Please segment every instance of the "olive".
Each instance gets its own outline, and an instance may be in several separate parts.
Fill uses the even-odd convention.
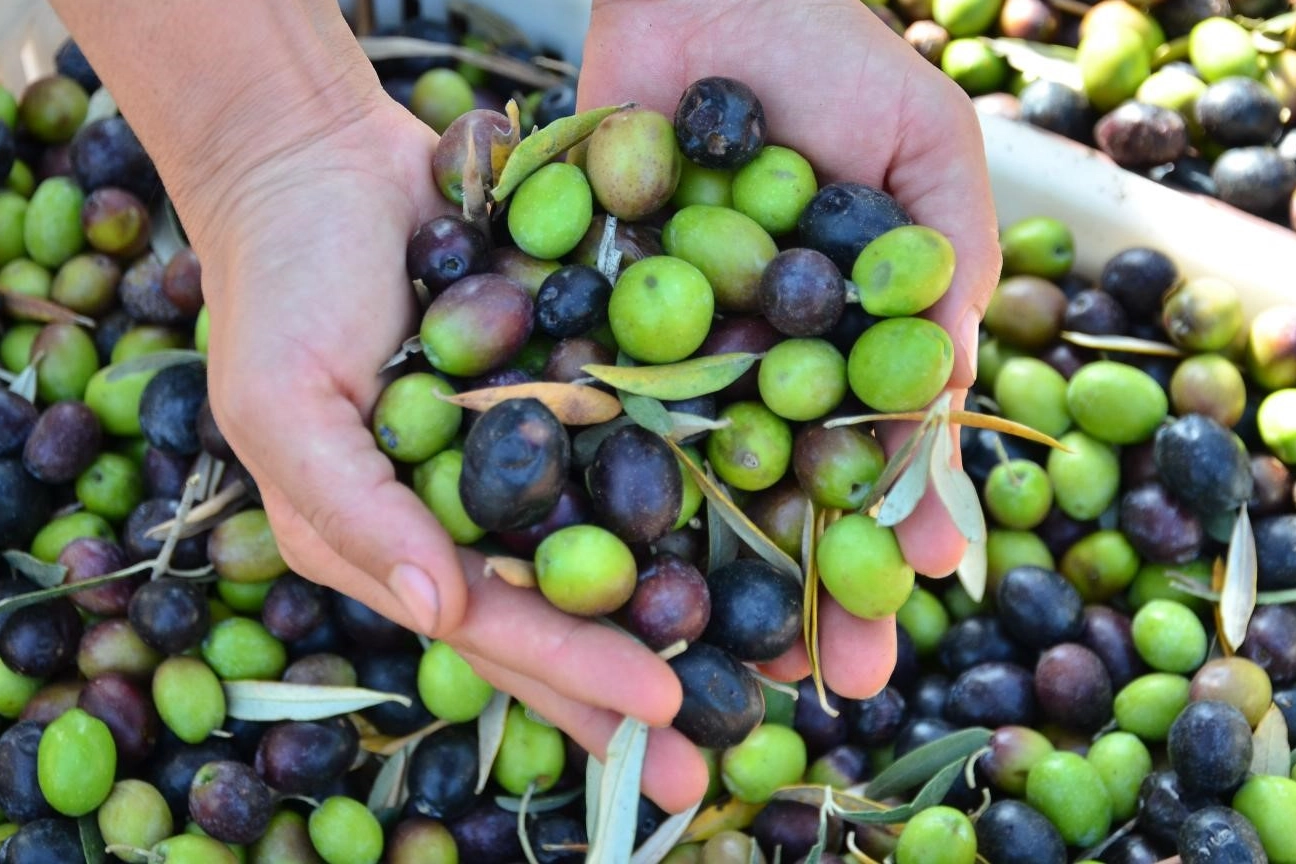
[[[801,634],[803,591],[797,579],[759,559],[740,558],[714,570],[706,577],[711,611],[702,639],[744,662],[768,661],[779,657],[794,644]]]
[[[735,745],[744,739],[761,720],[764,709],[764,700],[759,683],[746,667],[721,649],[704,643],[696,643],[668,662],[683,687],[683,703],[672,725],[699,746],[719,749]]]

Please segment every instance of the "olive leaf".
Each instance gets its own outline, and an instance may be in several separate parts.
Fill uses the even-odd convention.
[[[540,864],[531,846],[530,838],[526,829],[526,817],[528,813],[530,801],[536,787],[536,783],[533,779],[528,784],[520,800],[516,815],[516,831],[523,854],[529,864]]]
[[[402,36],[363,36],[356,39],[370,61],[405,58],[452,58],[509,78],[527,86],[543,90],[560,84],[564,81],[560,76],[547,72],[535,65],[503,54],[489,54],[461,46]]]
[[[694,818],[680,840],[681,843],[703,842],[726,830],[743,830],[749,826],[764,806],[763,804],[747,803],[733,797],[727,797],[701,810]]]
[[[42,588],[50,588],[63,584],[69,568],[59,564],[47,562],[37,558],[29,553],[18,550],[7,550],[2,553],[4,559],[12,569],[26,577],[30,581]]]
[[[86,113],[84,118],[79,128],[84,128],[88,125],[99,120],[110,118],[118,115],[119,109],[112,94],[108,91],[106,87],[100,86],[89,96]]]
[[[925,424],[919,428],[919,439],[911,460],[885,494],[877,515],[877,524],[892,528],[913,513],[926,492],[930,475],[936,436],[940,433],[940,425]]]
[[[988,743],[992,730],[979,727],[969,727],[939,738],[904,755],[878,774],[867,786],[865,791],[869,798],[880,800],[903,792],[931,778],[938,772],[962,760]]]
[[[736,559],[739,551],[738,537],[721,512],[716,502],[707,497],[706,504],[708,543],[708,554],[707,565],[708,573]],[[707,476],[714,481],[714,477],[709,466],[706,467]]]
[[[1260,22],[1253,29],[1264,34],[1276,36],[1286,36],[1296,25],[1296,11],[1288,11]]]
[[[43,353],[35,358],[15,376],[8,386],[10,392],[34,404],[37,396],[38,380],[38,366]]]
[[[677,442],[681,442],[697,434],[726,428],[732,425],[732,420],[728,419],[716,420],[696,415],[681,412],[667,411],[672,427],[668,437]]]
[[[629,864],[656,864],[666,857],[677,844],[701,806],[701,799],[688,809],[672,815],[662,822],[635,852],[631,857]]]
[[[1064,452],[1071,452],[1068,448],[1056,439],[1031,427],[1001,417],[962,410],[950,410],[948,414],[950,422],[963,426],[986,429],[1027,439]]]
[[[561,809],[581,797],[585,793],[582,787],[574,787],[564,791],[543,796],[534,796],[530,798],[527,807],[527,813],[539,813],[550,812]],[[502,809],[509,812],[518,812],[521,806],[521,799],[508,796],[495,796],[494,801]]]
[[[811,501],[807,501],[802,534],[802,565],[805,575],[803,602],[803,634],[813,682],[821,710],[831,717],[837,717],[840,712],[829,702],[822,667],[819,633],[819,619],[820,579],[817,567],[817,544],[826,527],[826,513],[818,510]]]
[[[477,726],[478,738],[478,780],[475,788],[476,794],[481,794],[490,778],[492,767],[501,746],[511,697],[503,691],[496,690],[478,718]]]
[[[611,420],[621,413],[622,405],[615,396],[590,386],[559,382],[531,382],[483,388],[452,394],[437,393],[437,398],[465,409],[483,412],[507,400],[527,398],[539,401],[564,425],[593,425]]]
[[[366,804],[368,810],[378,817],[401,807],[407,794],[407,788],[405,780],[409,761],[416,743],[409,743],[388,757],[374,778]]]
[[[951,762],[938,770],[924,785],[911,802],[896,807],[883,810],[847,811],[838,811],[837,815],[843,820],[860,824],[889,824],[909,821],[918,812],[940,803],[953,785],[963,775],[966,756]]]
[[[496,186],[489,191],[494,201],[503,201],[526,179],[558,155],[587,138],[607,116],[635,106],[632,102],[615,106],[608,106],[589,110],[555,120],[542,129],[537,130],[519,142],[507,159]]]
[[[460,187],[462,192],[462,213],[464,220],[476,227],[486,237],[490,237],[490,208],[488,200],[488,189],[494,177],[483,177],[478,163],[476,136],[470,134],[466,148]]]
[[[43,602],[47,600],[69,595],[130,577],[153,567],[155,562],[152,558],[102,576],[71,583],[67,583],[21,594],[0,600],[0,615]]]
[[[669,413],[661,402],[652,398],[623,392],[619,392],[620,404],[626,415],[639,425],[661,436],[671,436],[673,426]]]
[[[1245,639],[1250,619],[1256,605],[1258,570],[1256,543],[1249,517],[1247,506],[1243,504],[1234,523],[1227,552],[1227,559],[1218,608],[1219,632],[1231,650],[1235,650]]]
[[[598,799],[603,772],[603,763],[592,756],[587,756],[584,782],[586,833],[587,839],[593,837],[598,827],[597,823],[599,818]]]
[[[988,535],[977,540],[969,541],[956,568],[956,573],[960,583],[973,603],[980,603],[984,597],[988,576]]]
[[[576,434],[572,439],[572,456],[573,464],[579,467],[588,467],[592,462],[599,447],[605,439],[618,430],[635,422],[630,417],[623,414],[610,421],[587,428]]]
[[[399,736],[386,735],[373,728],[365,727],[360,736],[360,750],[380,756],[390,756],[410,744],[416,744],[423,739],[449,725],[448,721],[437,719],[410,733]],[[351,718],[363,720],[362,714],[350,713]]]
[[[1061,331],[1060,338],[1077,346],[1096,350],[1173,358],[1181,358],[1185,356],[1182,350],[1173,345],[1134,337],[1109,335],[1097,335],[1074,331]]]
[[[505,106],[505,114],[509,123],[508,133],[501,134],[492,131],[490,153],[491,177],[489,181],[492,185],[502,172],[508,158],[521,139],[521,124],[520,109],[515,99],[509,99]]]
[[[596,268],[610,284],[615,284],[619,275],[622,253],[616,244],[616,236],[618,221],[617,217],[610,214],[605,218],[602,233],[596,255]]]
[[[236,680],[223,682],[227,715],[238,720],[271,722],[285,720],[308,721],[329,718],[389,702],[396,702],[407,708],[411,703],[410,698],[401,694],[378,691],[356,687],[305,684],[277,681],[249,680]]]
[[[668,364],[637,366],[623,366],[591,364],[581,367],[583,372],[622,391],[668,401],[685,400],[717,392],[737,380],[759,359],[760,355],[746,352],[733,352],[694,358]]]
[[[189,246],[182,226],[169,196],[163,194],[156,201],[149,215],[150,237],[150,249],[164,267],[177,253]]]
[[[826,850],[828,835],[828,816],[833,810],[832,788],[826,785],[823,790],[823,800],[819,807],[819,816],[816,841],[802,860],[802,864],[820,864],[823,855]]]
[[[377,373],[381,374],[400,365],[408,358],[422,353],[422,336],[416,335],[405,339],[400,346],[384,364],[379,369]]]
[[[621,722],[609,743],[598,786],[595,832],[590,835],[586,864],[619,864],[628,860],[632,853],[637,824],[642,770],[647,747],[648,727],[641,721],[628,717]]]
[[[523,588],[536,588],[537,584],[535,567],[533,561],[505,556],[488,556],[485,560],[485,565],[483,575],[487,577],[495,576],[511,586]]]
[[[1272,702],[1253,732],[1253,755],[1250,768],[1252,773],[1288,777],[1291,771],[1291,752],[1288,742],[1288,730],[1284,715],[1277,705]]]
[[[10,289],[0,289],[0,297],[4,301],[3,306],[11,315],[42,323],[76,324],[92,330],[97,324],[94,319],[81,315],[54,301],[21,293]]]
[[[1065,85],[1079,92],[1083,92],[1083,80],[1077,63],[1075,50],[1054,45],[1048,45],[1015,38],[993,38],[981,37],[981,41],[1002,58],[1013,68],[1031,77],[1049,80]]]
[[[747,544],[758,556],[776,568],[794,577],[800,582],[802,578],[801,568],[791,557],[760,531],[712,478],[689,458],[683,449],[669,438],[665,438],[668,445],[698,484],[708,501],[715,505],[715,511],[743,542]],[[709,510],[709,518],[713,513]]]
[[[106,864],[107,860],[106,845],[98,824],[98,818],[96,813],[89,813],[77,819],[77,826],[83,854],[85,859],[85,864]]]
[[[160,371],[171,366],[197,361],[206,362],[206,356],[199,351],[180,349],[169,349],[137,356],[108,367],[105,376],[106,382],[115,382],[134,374]]]
[[[953,434],[948,424],[943,424],[930,433],[935,436],[930,472],[931,484],[959,533],[970,542],[977,542],[986,539],[986,523],[975,485],[963,470],[953,465]]]
[[[884,497],[911,462],[924,437],[923,427],[919,426],[905,439],[897,450],[887,461],[881,473],[858,508],[859,512],[867,512],[882,501]]]
[[[852,794],[847,790],[832,789],[833,813],[840,812],[882,810],[888,809],[885,804]],[[823,786],[793,785],[781,788],[775,792],[774,799],[785,800],[817,807],[822,804]]]

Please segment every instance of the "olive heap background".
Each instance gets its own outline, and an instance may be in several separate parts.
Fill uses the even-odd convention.
[[[828,700],[840,716],[824,713],[809,680],[794,699],[752,677],[734,655],[755,661],[800,637],[800,589],[750,552],[712,569],[701,494],[669,450],[637,424],[571,445],[570,468],[533,525],[508,525],[522,498],[460,491],[474,430],[516,431],[541,417],[543,451],[567,433],[531,402],[456,414],[428,390],[585,378],[582,365],[618,362],[603,325],[612,289],[593,269],[604,221],[592,212],[563,268],[508,247],[527,226],[498,220],[490,242],[457,219],[429,226],[411,246],[411,271],[431,293],[453,298],[466,263],[514,276],[525,291],[498,290],[529,314],[502,317],[499,369],[458,369],[444,380],[423,363],[477,359],[478,347],[444,343],[425,319],[421,357],[408,360],[375,415],[375,436],[459,541],[526,558],[554,528],[601,526],[596,545],[631,550],[634,582],[628,605],[603,611],[658,649],[702,637],[671,662],[682,676],[722,668],[737,686],[738,711],[698,711],[683,730],[706,745],[717,774],[706,805],[668,862],[801,861],[820,837],[820,793],[770,797],[797,782],[861,792],[901,755],[929,753],[908,785],[892,783],[876,810],[902,804],[947,763],[961,775],[915,815],[867,825],[829,815],[820,860],[1050,862],[1092,856],[1105,862],[1208,861],[1211,841],[1231,837],[1230,860],[1295,861],[1296,797],[1285,726],[1296,698],[1296,611],[1283,601],[1260,604],[1234,657],[1218,643],[1214,603],[1182,590],[1185,577],[1208,589],[1242,503],[1254,525],[1260,591],[1296,588],[1296,510],[1292,497],[1293,309],[1278,309],[1246,327],[1226,282],[1178,279],[1172,261],[1152,249],[1124,252],[1092,283],[1070,272],[1072,237],[1056,220],[1029,220],[1004,230],[1005,277],[987,314],[977,391],[981,407],[1061,438],[1069,453],[965,428],[962,452],[990,517],[987,600],[974,603],[956,580],[919,580],[899,605],[900,659],[888,688],[869,701]],[[71,43],[58,55],[60,73],[0,108],[0,155],[19,154],[0,199],[0,288],[6,290],[0,363],[16,375],[38,356],[35,402],[0,394],[0,547],[33,555],[11,557],[1,596],[28,594],[57,577],[74,583],[160,557],[177,573],[150,580],[149,568],[107,585],[0,613],[0,795],[6,864],[91,860],[108,843],[127,861],[522,862],[516,803],[533,783],[538,797],[524,823],[537,861],[583,860],[583,752],[514,703],[497,716],[503,731],[484,792],[478,794],[480,719],[501,701],[444,643],[425,644],[351,600],[287,572],[247,478],[211,421],[199,355],[160,353],[204,347],[199,264],[159,222],[157,175],[119,117],[80,124],[94,76]],[[713,430],[693,443],[767,537],[798,560],[807,499],[848,510],[883,467],[867,426],[820,428],[817,417],[865,410],[847,379],[835,404],[764,424],[795,431],[783,471],[744,486]],[[845,358],[878,320],[830,295],[820,321],[756,297],[754,306],[711,325],[701,352],[762,351],[817,338],[831,348],[796,358],[847,373]],[[478,102],[494,108],[516,86],[471,68],[428,72],[425,60],[378,63],[390,90],[441,131]],[[250,680],[365,687],[410,697],[307,721],[245,719],[291,701],[220,686]],[[761,400],[798,414],[761,376],[764,363],[718,393],[667,406],[683,414],[720,417]],[[169,549],[155,528],[178,513],[195,470],[212,480],[203,498],[236,502]],[[738,206],[741,184],[728,170],[685,165],[677,191]],[[660,255],[671,231],[655,219],[616,227],[624,266]],[[627,516],[615,493],[648,485],[598,477],[642,470],[671,499]],[[907,220],[883,195],[856,188],[835,199],[887,219],[861,227],[876,236]],[[1138,354],[1119,341],[1088,349],[1059,334],[1129,335],[1179,347],[1187,358]],[[570,87],[525,97],[523,129],[572,112]],[[668,586],[667,605],[710,616],[662,619],[643,585]],[[648,839],[665,815],[641,800],[637,840]],[[792,226],[759,230],[789,249],[807,241]],[[419,21],[408,32],[446,42],[459,34]],[[525,411],[524,424],[489,420],[501,408]],[[855,254],[841,252],[833,268],[851,277]],[[960,779],[971,752],[976,790]],[[209,563],[217,579],[193,578]]]

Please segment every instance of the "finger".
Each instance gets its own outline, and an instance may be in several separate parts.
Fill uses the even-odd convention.
[[[654,726],[667,726],[678,711],[683,697],[679,682],[667,664],[647,648],[597,622],[566,615],[551,605],[538,591],[513,587],[498,579],[482,576],[483,559],[475,553],[460,549],[470,595],[468,613],[458,630],[443,635],[457,649],[482,657],[520,677],[541,681],[563,697],[638,718]],[[281,493],[271,489],[266,503],[277,536],[290,540],[283,544],[284,557],[297,573],[353,596],[384,616],[414,630],[416,625],[397,597],[332,551],[300,516],[284,512]]]
[[[793,646],[777,658],[771,661],[757,665],[761,673],[775,680],[783,682],[796,682],[811,674],[811,665],[804,641],[799,639]]]
[[[622,718],[616,713],[584,704],[557,693],[545,684],[466,651],[460,652],[486,680],[499,689],[510,693],[564,731],[581,747],[600,760],[605,758],[607,745]],[[643,793],[668,812],[680,812],[701,799],[709,784],[709,771],[695,745],[674,729],[650,729],[641,782]]]
[[[291,381],[273,375],[253,386],[240,386],[222,394],[225,410],[219,419],[232,427],[231,439],[244,445],[238,455],[260,483],[272,479],[284,498],[282,510],[297,513],[338,557],[365,576],[354,583],[357,589],[366,579],[378,580],[397,597],[419,631],[432,636],[455,629],[463,618],[466,596],[459,560],[451,540],[416,494],[397,480],[391,461],[377,449],[364,418],[325,373],[309,367],[296,369]],[[264,434],[266,430],[304,430],[304,434]],[[350,582],[339,590],[354,593]]]
[[[847,699],[870,698],[886,686],[896,660],[896,637],[894,616],[877,620],[863,619],[850,614],[824,590],[819,601],[820,631],[820,655],[825,683],[830,690]]]

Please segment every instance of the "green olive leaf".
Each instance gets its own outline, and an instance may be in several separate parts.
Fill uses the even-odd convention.
[[[574,787],[565,791],[542,796],[534,796],[530,798],[527,807],[527,813],[538,813],[551,812],[562,808],[575,801],[585,793],[582,787]],[[509,812],[518,812],[521,807],[522,798],[507,796],[495,796],[494,801],[500,808]]]
[[[630,859],[630,864],[657,864],[674,848],[688,827],[701,805],[701,799],[687,810],[674,814],[658,825],[656,829],[633,854]]]
[[[21,594],[0,600],[0,614],[4,614],[29,606],[38,604],[50,599],[65,596],[124,579],[154,567],[155,561],[151,559],[105,575],[77,582],[60,584],[55,586]]]
[[[134,374],[159,371],[172,366],[198,361],[206,363],[206,356],[195,350],[171,349],[140,355],[108,367],[105,377],[108,382],[114,382]]]
[[[835,788],[832,792],[831,813],[859,811],[864,812],[874,810],[879,811],[888,809],[885,804]],[[794,785],[783,787],[775,792],[774,798],[778,800],[786,800],[817,807],[822,805],[824,788],[818,786]]]
[[[620,403],[626,415],[639,425],[661,436],[669,436],[674,428],[668,412],[661,402],[650,397],[636,395],[619,391]]]
[[[634,103],[624,103],[617,106],[610,106],[592,109],[555,120],[542,129],[536,131],[520,141],[510,154],[496,185],[489,193],[495,202],[502,201],[518,188],[524,180],[564,151],[581,142],[591,134],[605,118],[627,108],[634,107]]]
[[[713,431],[729,427],[732,423],[730,419],[716,420],[696,415],[672,411],[667,411],[672,424],[672,428],[669,437],[676,442],[680,442],[700,433]]]
[[[739,551],[738,537],[721,512],[715,501],[707,497],[706,504],[708,543],[708,573],[736,559]],[[708,477],[714,481],[714,477],[708,465],[706,471]]]
[[[920,425],[905,439],[897,450],[888,460],[877,480],[857,509],[861,512],[867,512],[882,501],[885,496],[912,461],[924,437],[924,427]]]
[[[583,372],[622,391],[668,401],[684,400],[714,393],[733,383],[747,371],[760,356],[753,353],[733,352],[694,358],[668,364],[635,366],[622,366],[591,364],[582,367]]]
[[[931,484],[961,535],[971,543],[986,539],[986,528],[985,519],[975,485],[963,470],[953,465],[953,434],[947,423],[933,429],[932,434],[935,438],[930,466]]]
[[[480,795],[489,781],[494,761],[502,743],[511,697],[505,692],[496,690],[480,715],[477,722],[478,740],[479,772],[476,793]]]
[[[628,717],[623,719],[608,745],[606,758],[599,782],[595,831],[591,836],[585,864],[619,864],[628,860],[632,853],[637,823],[641,776],[647,744],[648,728],[643,722]]]
[[[586,831],[587,838],[593,837],[598,829],[599,809],[599,794],[603,773],[603,763],[589,755],[586,761],[585,781],[584,786]]]
[[[887,491],[877,514],[877,524],[892,528],[913,513],[926,491],[929,479],[936,438],[939,434],[939,427],[923,426],[920,430],[921,437],[911,461]]]
[[[246,680],[224,681],[227,716],[240,720],[269,722],[285,720],[308,721],[330,718],[389,702],[396,702],[408,708],[412,701],[404,695],[355,687],[303,684],[278,681]]]
[[[800,584],[803,576],[800,566],[786,553],[760,531],[712,478],[689,458],[683,449],[669,438],[665,438],[668,445],[697,482],[707,500],[716,506],[714,510],[742,541],[748,545],[759,557],[778,569],[795,577]],[[709,508],[708,519],[714,514]]]
[[[528,785],[521,799],[517,810],[516,831],[523,854],[529,864],[540,864],[532,848],[529,835],[526,829],[526,817],[528,813],[531,796],[534,792],[536,784],[533,779]]]
[[[1252,773],[1288,777],[1291,771],[1291,752],[1288,742],[1288,730],[1284,715],[1275,703],[1271,703],[1255,729],[1253,735],[1253,755],[1250,769]]]
[[[62,565],[43,561],[21,550],[6,550],[2,554],[4,560],[16,571],[38,586],[48,589],[62,584],[68,572],[68,568]]]
[[[1258,570],[1256,542],[1249,518],[1247,506],[1243,504],[1235,521],[1228,548],[1224,578],[1218,608],[1221,635],[1231,649],[1236,649],[1245,639],[1251,616],[1256,606]]]
[[[89,813],[77,819],[77,825],[82,849],[86,864],[107,864],[107,855],[105,842],[98,825],[98,818],[96,813]]]
[[[623,414],[610,421],[592,426],[577,433],[572,439],[572,460],[574,465],[581,468],[587,467],[592,463],[598,448],[606,438],[618,430],[635,422],[630,417]]]
[[[1083,79],[1076,61],[1076,49],[1012,38],[980,38],[995,53],[1000,56],[1013,68],[1033,78],[1040,78],[1063,84],[1083,93]]]
[[[866,796],[872,799],[880,800],[900,794],[930,779],[940,771],[954,764],[958,764],[969,755],[987,744],[991,735],[991,730],[979,727],[970,727],[950,734],[922,746],[904,755],[878,774],[866,787]]]
[[[925,784],[911,802],[897,807],[884,810],[848,811],[838,811],[838,816],[845,821],[860,824],[891,824],[909,821],[918,812],[940,803],[953,785],[963,773],[966,760],[966,756],[951,762],[938,770]]]
[[[411,741],[388,757],[374,779],[366,804],[367,808],[378,817],[402,807],[407,794],[407,786],[405,781],[409,759],[417,743]]]

